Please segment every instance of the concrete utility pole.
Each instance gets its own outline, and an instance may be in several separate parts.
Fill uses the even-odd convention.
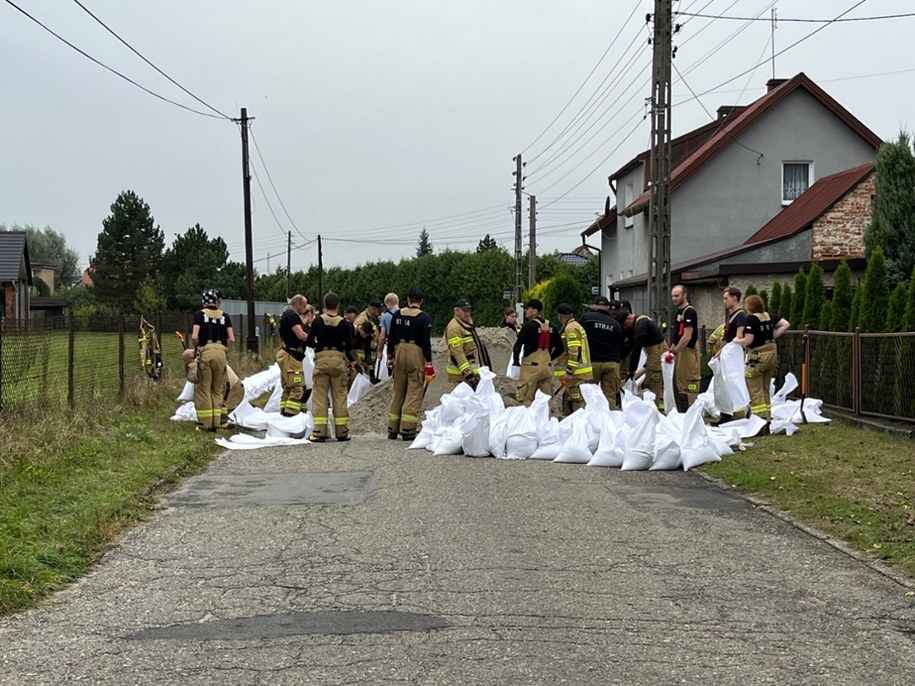
[[[291,229],[287,235],[287,258],[286,269],[285,290],[287,302],[289,298],[289,288],[291,269],[291,256],[292,242]]]
[[[318,257],[318,274],[317,272],[318,299],[317,308],[319,312],[323,311],[323,301],[324,297],[323,286],[323,264],[322,241],[321,235],[317,235]]]
[[[529,290],[533,288],[536,283],[536,195],[529,196],[530,208],[529,247],[529,273],[528,286]]]
[[[651,121],[650,188],[649,210],[648,310],[657,323],[661,324],[669,320],[670,307],[671,273],[670,173],[671,169],[671,120],[672,0],[654,0],[653,63]]]
[[[521,152],[512,160],[516,162],[516,171],[512,173],[515,177],[514,189],[515,193],[515,209],[514,213],[515,225],[515,270],[514,301],[516,304],[521,302],[521,293],[522,283],[521,276],[522,236],[521,219],[523,182],[524,178],[522,174],[523,165]]]
[[[256,338],[254,304],[254,278],[253,255],[252,220],[251,196],[250,183],[248,139],[248,122],[254,120],[248,118],[246,108],[241,108],[241,117],[238,121],[241,127],[242,149],[242,168],[243,180],[246,269],[247,309],[247,350],[257,352],[258,344]]]

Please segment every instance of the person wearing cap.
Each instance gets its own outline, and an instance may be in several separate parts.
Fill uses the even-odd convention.
[[[305,384],[303,364],[308,333],[303,318],[309,305],[304,295],[296,294],[291,299],[281,315],[278,328],[281,346],[276,354],[276,361],[279,368],[282,393],[280,400],[280,411],[283,416],[295,416],[300,413],[305,392]]]
[[[491,367],[487,351],[479,338],[472,320],[472,307],[469,301],[463,298],[456,301],[453,308],[454,316],[445,329],[444,338],[448,352],[449,362],[447,369],[448,380],[452,383],[457,384],[465,381],[474,389],[479,379],[478,370],[480,366]]]
[[[352,347],[353,335],[352,325],[339,314],[340,296],[330,291],[323,298],[324,312],[314,320],[305,345],[315,350],[312,404],[314,427],[308,438],[310,442],[323,443],[328,439],[329,430],[328,395],[332,395],[332,406],[334,417],[334,434],[338,441],[350,441],[347,400],[347,383],[349,372],[355,364]]]
[[[194,399],[198,426],[204,430],[215,431],[221,426],[223,404],[226,382],[226,352],[229,345],[233,344],[235,339],[230,318],[220,308],[222,300],[219,289],[211,288],[203,292],[203,308],[195,313],[193,321],[192,338],[200,370],[198,382],[195,386]]]
[[[530,299],[524,305],[524,313],[527,320],[519,332],[513,348],[513,365],[521,367],[516,392],[516,398],[520,404],[529,407],[532,403],[538,390],[553,396],[551,361],[564,353],[564,346],[558,329],[542,316],[543,304],[539,299]]]
[[[592,370],[589,346],[586,332],[580,323],[575,320],[573,309],[569,303],[562,303],[557,306],[558,318],[562,326],[560,332],[565,350],[556,363],[553,374],[560,379],[561,386],[564,390],[562,404],[563,416],[568,416],[585,405],[580,389],[581,384],[592,380]]]
[[[678,309],[670,330],[671,344],[667,354],[673,358],[677,408],[680,413],[685,413],[698,397],[701,376],[700,361],[700,352],[698,348],[698,313],[688,300],[688,293],[686,287],[678,284],[672,288],[671,295],[673,303]]]
[[[416,436],[425,386],[435,378],[432,356],[431,335],[432,321],[430,315],[422,310],[423,294],[419,289],[413,288],[407,294],[407,305],[393,313],[388,341],[388,367],[393,366],[392,382],[393,388],[388,417],[387,434],[389,439],[396,440],[399,435],[406,441],[412,441]]]
[[[663,384],[661,368],[661,356],[664,350],[664,336],[657,324],[646,315],[638,315],[630,312],[625,321],[625,327],[632,332],[632,347],[629,358],[628,377],[636,379],[643,375],[647,375],[644,385],[654,394],[657,407],[663,411]],[[646,354],[645,368],[638,369],[639,361],[643,348]]]
[[[611,311],[611,301],[604,296],[597,296],[590,312],[584,313],[579,321],[586,333],[591,355],[593,381],[600,384],[601,390],[607,398],[611,409],[620,409],[620,364],[623,339],[622,327]]]
[[[621,382],[624,382],[627,378],[630,362],[630,355],[633,348],[633,329],[627,327],[626,322],[632,310],[631,303],[627,300],[612,300],[610,306],[610,312],[620,324],[622,329],[622,340],[620,366],[620,372]]]
[[[372,331],[368,342],[363,345],[354,347],[357,360],[370,376],[374,384],[376,380],[375,365],[379,339],[380,316],[382,307],[381,301],[371,300],[367,306],[355,319],[352,323],[357,332],[364,323],[369,323]]]

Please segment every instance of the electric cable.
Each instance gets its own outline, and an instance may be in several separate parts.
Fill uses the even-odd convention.
[[[260,160],[266,175],[276,197],[279,202],[282,209],[290,223],[295,230],[305,241],[309,238],[303,234],[291,217],[281,197],[278,192],[274,183],[268,167],[261,152],[254,133],[253,126],[249,126],[249,130],[257,155]]]

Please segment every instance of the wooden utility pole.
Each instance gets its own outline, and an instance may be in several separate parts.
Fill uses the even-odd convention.
[[[323,311],[323,301],[324,297],[323,286],[323,265],[322,242],[321,234],[317,236],[318,256],[318,271],[317,276],[318,296],[318,310]]]
[[[522,283],[521,276],[522,270],[521,266],[522,248],[522,221],[521,217],[522,205],[522,194],[524,177],[522,175],[523,165],[521,152],[512,160],[516,162],[516,171],[512,173],[515,177],[514,191],[515,189],[515,209],[514,213],[515,225],[515,268],[514,301],[516,304],[521,302],[521,291]]]
[[[246,259],[247,316],[247,350],[257,352],[258,344],[256,338],[254,304],[254,277],[252,223],[251,192],[250,185],[251,178],[249,170],[248,127],[249,120],[246,108],[241,108],[241,116],[239,122],[241,126],[242,150],[242,163],[244,206],[245,245]]]
[[[291,269],[291,248],[292,238],[290,229],[287,236],[287,258],[286,269],[285,290],[287,302],[289,298],[289,288]]]
[[[532,289],[536,283],[536,196],[532,194],[529,198],[530,205],[529,230],[529,269],[528,290]]]
[[[653,65],[651,111],[651,150],[649,214],[648,310],[657,323],[661,324],[669,320],[671,280],[670,266],[671,261],[670,182],[671,160],[671,120],[672,0],[654,0]]]

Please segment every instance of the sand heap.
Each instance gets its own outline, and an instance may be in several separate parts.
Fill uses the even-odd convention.
[[[515,396],[515,382],[507,378],[505,374],[516,338],[514,331],[503,327],[478,327],[477,331],[491,358],[494,371],[498,376],[495,382],[496,389],[508,406],[516,405]],[[356,433],[382,433],[386,432],[388,412],[392,393],[392,383],[388,380],[374,386],[360,401],[350,408],[350,430]],[[441,397],[452,390],[453,386],[447,379],[446,366],[447,366],[446,345],[442,338],[433,339],[433,361],[437,376],[427,389],[423,404],[423,410],[431,409],[440,404]]]

